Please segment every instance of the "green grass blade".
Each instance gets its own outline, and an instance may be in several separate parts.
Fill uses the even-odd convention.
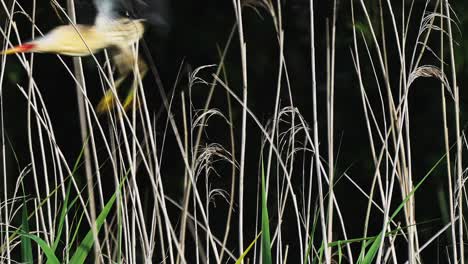
[[[87,234],[83,240],[78,247],[78,248],[73,255],[70,261],[71,264],[80,264],[84,263],[94,243],[93,228]],[[109,201],[108,201],[99,215],[96,220],[95,227],[96,232],[99,233],[101,228],[104,223],[107,216],[110,212],[113,206],[117,196],[117,194],[125,181],[125,178],[119,186],[117,191],[113,194]]]
[[[69,184],[67,188],[66,197],[65,197],[61,212],[60,217],[58,223],[59,224],[56,235],[55,240],[52,247],[54,251],[56,251],[58,246],[63,228],[65,222],[65,218],[69,208],[68,209],[68,204],[69,196],[71,189],[71,182],[69,182]]]
[[[262,183],[262,194],[261,192],[262,200],[262,259],[264,264],[271,264],[272,262],[271,248],[271,244],[269,224],[269,218],[267,204],[267,198],[266,194],[265,185],[264,166],[262,161],[262,175],[261,179]]]
[[[387,224],[393,220],[396,216],[404,207],[404,206],[419,188],[432,173],[435,169],[444,159],[446,155],[444,154],[436,163],[426,174],[405,198],[391,216],[388,221]],[[381,241],[383,237],[383,232],[381,232],[377,237],[377,239],[375,240],[367,253],[361,263],[367,264],[368,263],[373,263],[373,261],[377,253],[380,246]]]
[[[304,259],[304,263],[308,264],[309,262],[309,256],[313,246],[315,234],[315,232],[317,224],[318,217],[318,213],[317,211],[314,215],[314,219],[311,231],[311,233],[308,245],[306,251]]]
[[[65,219],[67,214],[69,210],[73,205],[79,197],[76,197],[74,201],[69,205],[70,194],[71,190],[72,183],[71,180],[68,184],[66,193],[60,216],[58,223],[59,225],[56,234],[55,240],[52,247],[54,251],[54,253],[57,249],[63,229],[63,227],[65,223]],[[76,160],[72,171],[71,176],[75,175],[75,174],[80,166],[80,161],[82,160],[84,153],[84,151],[89,139],[89,137],[88,137],[79,154]]]
[[[256,237],[250,244],[242,254],[237,260],[235,263],[236,264],[241,264],[245,257],[249,252],[256,242],[262,233],[260,232]]]
[[[31,264],[34,263],[33,258],[33,253],[31,239],[26,236],[21,236],[21,248],[22,262]],[[22,222],[21,227],[23,232],[29,235],[29,231],[28,212],[26,200],[23,196],[22,218]]]
[[[73,246],[74,245],[76,240],[78,237],[81,224],[85,215],[85,213],[83,209],[80,214],[78,211],[77,209],[77,211],[73,217],[74,220],[76,219],[76,224],[73,220],[73,224],[70,229],[71,231],[72,229],[73,233],[71,236],[69,243],[70,246],[66,249],[66,255],[69,256]],[[86,208],[87,206],[89,201],[87,201],[85,205]],[[79,197],[75,198],[78,199],[78,198]]]
[[[84,263],[94,243],[93,230],[91,229],[80,244],[70,260],[70,263],[75,264],[80,264]],[[105,206],[102,211],[99,215],[96,220],[95,227],[96,232],[99,233],[100,230],[115,201],[117,196],[114,194]]]
[[[44,240],[37,236],[25,233],[22,231],[20,231],[20,236],[22,237],[26,237],[36,242],[40,247],[44,253],[47,259],[47,264],[60,264],[60,262],[59,260],[52,249]]]
[[[342,246],[340,240],[338,243],[338,256],[339,260],[338,258],[338,263],[341,264],[342,262],[343,253],[342,252]]]
[[[363,263],[372,263],[372,262],[376,255],[380,246],[380,245],[382,238],[382,233],[380,233],[377,237],[377,238],[372,244],[369,250],[366,254],[362,262]]]
[[[322,244],[318,251],[318,255],[314,257],[313,262],[314,263],[323,263],[322,259],[323,257],[324,245],[323,241]]]

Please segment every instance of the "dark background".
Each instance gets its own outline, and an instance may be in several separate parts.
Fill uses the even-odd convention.
[[[166,92],[170,93],[181,67],[181,80],[175,88],[174,114],[180,122],[180,91],[187,91],[187,75],[190,70],[203,65],[219,63],[218,47],[224,47],[235,20],[231,1],[208,0],[202,1],[175,0],[170,3],[170,27],[163,31],[150,27],[145,37],[145,44],[150,52],[159,71]],[[339,149],[339,157],[336,162],[338,174],[346,172],[367,191],[370,186],[374,169],[371,156],[357,79],[351,58],[352,32],[349,1],[341,0],[338,7],[336,51],[335,126],[335,141]],[[272,21],[267,12],[260,8],[258,13],[247,7],[244,14],[244,26],[248,51],[249,87],[249,107],[265,125],[274,112],[278,64],[278,46]],[[35,56],[34,78],[38,83],[53,121],[58,143],[65,152],[67,158],[71,163],[75,160],[82,146],[79,127],[74,83],[55,55],[39,54]],[[434,79],[422,79],[415,82],[409,94],[410,108],[413,174],[417,183],[444,153],[440,91],[440,83]],[[310,57],[309,0],[290,0],[283,3],[285,37],[285,55],[292,88],[294,104],[308,122],[312,121],[312,99]],[[3,87],[6,132],[11,143],[11,147],[17,154],[18,162],[11,156],[9,161],[12,178],[19,174],[15,171],[29,164],[26,125],[26,102],[15,85],[27,86],[27,76],[16,58],[10,57],[7,62],[7,72]],[[416,214],[418,222],[431,221],[419,226],[420,241],[425,241],[448,221],[441,209],[441,204],[448,202],[445,168],[441,166],[430,178],[416,196]],[[325,88],[326,20],[332,18],[332,1],[317,1],[316,6],[316,35],[318,91],[320,134],[326,136],[326,93]],[[349,237],[361,237],[367,200],[348,182],[344,180],[336,184],[335,191],[346,221]],[[468,5],[462,0],[452,2],[459,19],[459,31],[455,31],[458,80],[461,92],[462,125],[466,127],[466,93],[468,46]],[[256,132],[248,134],[246,201],[255,201],[262,136],[252,121],[248,121],[248,130]],[[241,89],[240,61],[238,40],[236,36],[229,51],[226,64],[230,86],[240,95]],[[36,24],[45,32],[67,20],[57,14],[48,2],[40,2],[37,7]],[[92,59],[84,58],[88,89],[92,100],[97,103],[102,93],[99,85],[99,77]],[[407,44],[409,56],[411,53],[425,1],[415,1],[413,17]],[[168,148],[167,158],[174,162],[163,168],[168,175],[176,175],[182,172],[182,165],[175,162],[180,156],[175,145]],[[206,142],[229,143],[225,128],[215,125],[208,127]],[[14,16],[23,39],[29,39],[32,24],[21,13]],[[80,21],[90,21],[94,11],[87,1],[79,1],[77,8]],[[191,90],[194,106],[202,108],[208,89],[200,85]],[[443,255],[447,245],[446,236],[442,236],[440,242],[433,244],[433,250],[427,250],[425,254],[429,262],[438,252]],[[181,181],[176,178],[167,181],[169,196],[178,197],[181,193]],[[157,112],[162,102],[155,86],[146,85],[152,98],[153,111]],[[214,107],[226,110],[224,90],[215,92]],[[373,23],[379,20],[377,1],[368,1]],[[230,178],[215,178],[213,184],[228,190]],[[247,220],[246,242],[255,236],[253,221]],[[241,107],[235,103],[234,125],[239,128],[241,119]],[[398,76],[398,59],[390,60],[390,76]],[[394,40],[389,32],[388,42],[389,54],[396,55]],[[377,90],[368,85],[368,95],[373,101],[378,98]],[[372,84],[371,66],[363,62],[365,72],[369,73],[365,78]],[[373,219],[371,231],[377,232],[381,224],[381,219]],[[281,104],[285,106],[289,104],[288,93],[283,89]],[[365,24],[360,8],[356,5],[357,21]],[[427,56],[422,64],[437,64],[435,58]],[[246,217],[254,219],[255,209],[253,202]],[[22,1],[23,7],[31,13],[31,1]],[[400,20],[401,0],[395,7],[398,22]],[[430,39],[433,51],[438,51],[437,39]],[[323,154],[326,158],[326,138],[321,138]],[[450,118],[454,117],[450,101],[448,106]],[[68,65],[72,65],[71,58],[63,57]],[[411,1],[404,1],[408,10]],[[145,82],[154,83],[149,76]],[[240,132],[236,137],[240,145]],[[103,55],[99,54],[98,59],[103,60]],[[233,246],[238,244],[233,237]],[[159,128],[162,132],[165,122]]]

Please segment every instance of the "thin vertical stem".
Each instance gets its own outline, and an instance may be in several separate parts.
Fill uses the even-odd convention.
[[[6,247],[6,260],[8,264],[12,263],[11,262],[11,258],[10,251],[11,253],[9,234],[9,230],[10,222],[9,224],[8,201],[8,186],[6,162],[5,134],[4,123],[4,114],[3,91],[3,83],[6,63],[6,59],[2,59],[0,75],[0,114],[1,136],[2,169],[3,180],[4,204],[2,202],[0,206],[3,206],[4,212],[4,220],[2,220],[2,214],[0,211],[0,223],[4,223],[0,229],[0,241],[5,241]],[[8,44],[8,40],[10,35],[13,24],[13,20],[9,18],[8,22],[7,33],[5,39],[6,44]],[[11,16],[13,14],[15,3],[17,1],[13,1],[10,12],[9,12],[8,16]],[[3,251],[0,256],[3,258]],[[2,229],[4,225],[5,230]],[[3,58],[6,55],[2,55]]]
[[[242,88],[243,99],[242,118],[242,127],[241,146],[240,153],[239,184],[239,235],[239,253],[243,253],[243,234],[244,230],[243,226],[244,196],[244,186],[245,164],[245,159],[246,137],[247,132],[246,129],[247,107],[247,89],[248,85],[247,78],[247,65],[246,48],[246,44],[244,38],[243,24],[242,11],[242,5],[240,0],[233,0],[237,22],[238,22],[238,30],[240,47],[242,66],[242,79],[243,83]]]
[[[335,67],[335,48],[336,26],[336,0],[334,0],[332,25],[332,30],[331,43],[329,43],[330,53],[329,66],[328,81],[329,81],[327,93],[328,93],[327,107],[328,119],[328,144],[329,176],[329,196],[327,214],[328,218],[327,229],[327,236],[329,240],[332,240],[333,222],[333,206],[334,192],[333,188],[334,184],[334,173],[335,175],[334,166],[334,89]]]
[[[89,146],[86,142],[86,140],[88,133],[88,126],[86,120],[86,115],[84,97],[87,97],[86,93],[84,75],[81,58],[76,57],[73,58],[74,72],[77,79],[77,88],[76,86],[77,100],[79,113],[80,129],[84,151],[85,171],[87,182],[87,187],[89,198],[91,224],[94,240],[93,244],[95,257],[95,263],[97,263],[100,255],[100,245],[97,232],[95,228],[96,218],[96,211],[93,184],[91,157]],[[68,14],[73,23],[76,23],[76,16],[74,0],[67,0]],[[83,87],[83,92],[81,91],[80,86]]]
[[[455,61],[455,55],[453,45],[453,36],[451,23],[450,6],[448,0],[445,0],[445,7],[447,22],[449,41],[449,45],[452,76],[452,85],[453,89],[454,97],[456,140],[456,144],[457,178],[457,184],[458,188],[457,193],[458,197],[458,213],[459,217],[458,224],[458,230],[459,232],[458,237],[459,241],[458,242],[460,257],[460,263],[464,264],[464,258],[463,227],[463,199],[462,201],[463,193],[463,180],[462,157],[462,133],[460,125],[460,107],[459,88],[457,83],[457,79]],[[454,263],[458,261],[458,259],[454,259]],[[457,245],[453,245],[454,247]]]
[[[441,83],[441,89],[442,111],[443,120],[444,138],[446,157],[447,167],[447,175],[449,194],[450,225],[453,246],[452,247],[453,260],[455,263],[458,258],[458,251],[456,245],[457,241],[456,235],[455,214],[452,177],[451,159],[450,150],[449,135],[447,119],[447,113],[445,91],[445,87],[443,83]],[[440,57],[441,61],[440,65],[442,74],[445,75],[444,70],[445,66],[444,59],[444,19],[440,19],[440,26],[441,30],[440,35],[440,41],[441,45],[440,52]],[[440,11],[442,18],[444,11],[444,1],[440,1]]]
[[[318,134],[317,99],[316,69],[315,46],[315,34],[314,11],[313,0],[309,0],[310,14],[311,50],[311,63],[312,85],[313,116],[313,132],[314,136],[313,141],[315,151],[314,156],[315,161],[316,175],[318,182],[319,196],[320,216],[322,235],[322,244],[324,248],[325,259],[327,264],[331,263],[330,249],[328,247],[328,242],[327,229],[325,221],[324,194],[323,193],[322,178],[320,166],[321,166],[320,158],[319,145]]]

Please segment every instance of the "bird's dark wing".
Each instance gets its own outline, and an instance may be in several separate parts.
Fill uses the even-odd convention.
[[[98,14],[97,19],[105,18],[106,19],[115,19],[121,17],[127,17],[137,19],[144,19],[146,23],[153,25],[154,27],[163,32],[169,30],[170,26],[170,12],[168,0],[94,0]]]
[[[169,26],[170,22],[169,5],[168,0],[133,0],[126,2],[133,4],[129,8],[133,13],[135,15],[139,18],[143,18],[149,23],[155,26]]]

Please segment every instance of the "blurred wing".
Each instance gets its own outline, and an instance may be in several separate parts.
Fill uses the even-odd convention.
[[[124,17],[132,19],[143,19],[148,24],[152,25],[155,29],[161,33],[167,33],[170,28],[170,12],[168,0],[93,0],[97,10],[96,24],[104,24],[109,22],[109,21]]]
[[[135,14],[141,18],[145,19],[148,23],[159,28],[169,28],[170,22],[170,11],[168,0],[134,0],[132,1],[128,1],[133,3],[134,10]]]
[[[97,10],[96,23],[105,23],[106,21],[113,20],[119,17],[120,16],[120,12],[118,11],[122,9],[122,6],[123,0],[93,0]]]

